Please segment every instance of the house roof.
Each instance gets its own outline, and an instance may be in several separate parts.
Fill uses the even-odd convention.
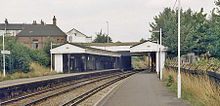
[[[22,30],[25,24],[8,24],[7,26],[6,24],[6,29],[9,30]],[[5,30],[5,23],[1,23],[0,26],[0,30]]]
[[[67,32],[67,34],[71,34],[71,33],[73,30],[81,34],[85,37],[88,38],[92,38],[88,36],[78,30],[74,28],[71,29],[71,30]]]
[[[40,24],[35,24],[37,25],[28,24],[30,25],[24,25],[24,29],[19,33],[18,32],[17,36],[67,36],[60,28],[55,25],[49,24],[44,25]]]

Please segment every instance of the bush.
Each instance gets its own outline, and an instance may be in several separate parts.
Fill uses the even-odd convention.
[[[46,53],[42,50],[31,50],[30,56],[32,60],[42,65],[47,66],[49,63],[50,58],[48,57]]]
[[[174,79],[173,76],[169,75],[168,77],[167,86],[169,87],[174,83]]]
[[[14,73],[14,72],[19,70],[20,71],[25,72],[25,73],[30,71],[30,62],[32,61],[29,55],[29,53],[30,49],[28,48],[23,44],[15,41],[15,38],[11,37],[6,37],[6,42],[7,40],[5,47],[5,49],[10,51],[12,53],[8,55],[6,55],[6,69],[9,71],[6,71],[10,73]],[[0,47],[2,47],[2,43],[1,42]],[[1,70],[3,66],[4,65],[1,65]],[[2,57],[2,54],[0,54],[0,57]]]

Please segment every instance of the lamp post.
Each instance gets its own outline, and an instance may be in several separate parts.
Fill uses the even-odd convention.
[[[159,46],[159,68],[160,76],[160,80],[162,80],[162,65],[161,67],[162,63],[161,59],[162,61],[161,56],[162,58],[161,53],[161,48]],[[160,34],[160,38],[159,39],[160,43],[159,43],[161,47],[162,43],[162,28],[159,29],[161,30],[153,31],[151,32],[159,32]]]
[[[178,96],[177,94],[178,98],[181,98],[181,79],[180,66],[180,0],[178,2],[178,77],[177,75],[178,79]]]
[[[107,27],[107,43],[109,43],[109,37],[108,39],[109,33],[109,23],[110,22],[106,21]]]

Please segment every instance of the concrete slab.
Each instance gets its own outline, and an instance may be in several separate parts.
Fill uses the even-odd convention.
[[[98,105],[99,106],[189,106],[188,104],[184,103],[181,99],[177,99],[177,98],[174,93],[170,92],[168,88],[163,85],[163,82],[159,81],[156,74],[141,72],[143,73],[139,73],[132,76],[121,84],[118,88],[114,89],[111,94],[103,99]]]

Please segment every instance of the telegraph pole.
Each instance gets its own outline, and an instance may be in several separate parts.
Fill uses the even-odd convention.
[[[178,98],[181,98],[181,79],[180,66],[180,60],[181,62],[180,57],[180,9],[181,5],[180,4],[180,0],[178,2],[179,6],[178,4],[178,96],[177,94]]]

